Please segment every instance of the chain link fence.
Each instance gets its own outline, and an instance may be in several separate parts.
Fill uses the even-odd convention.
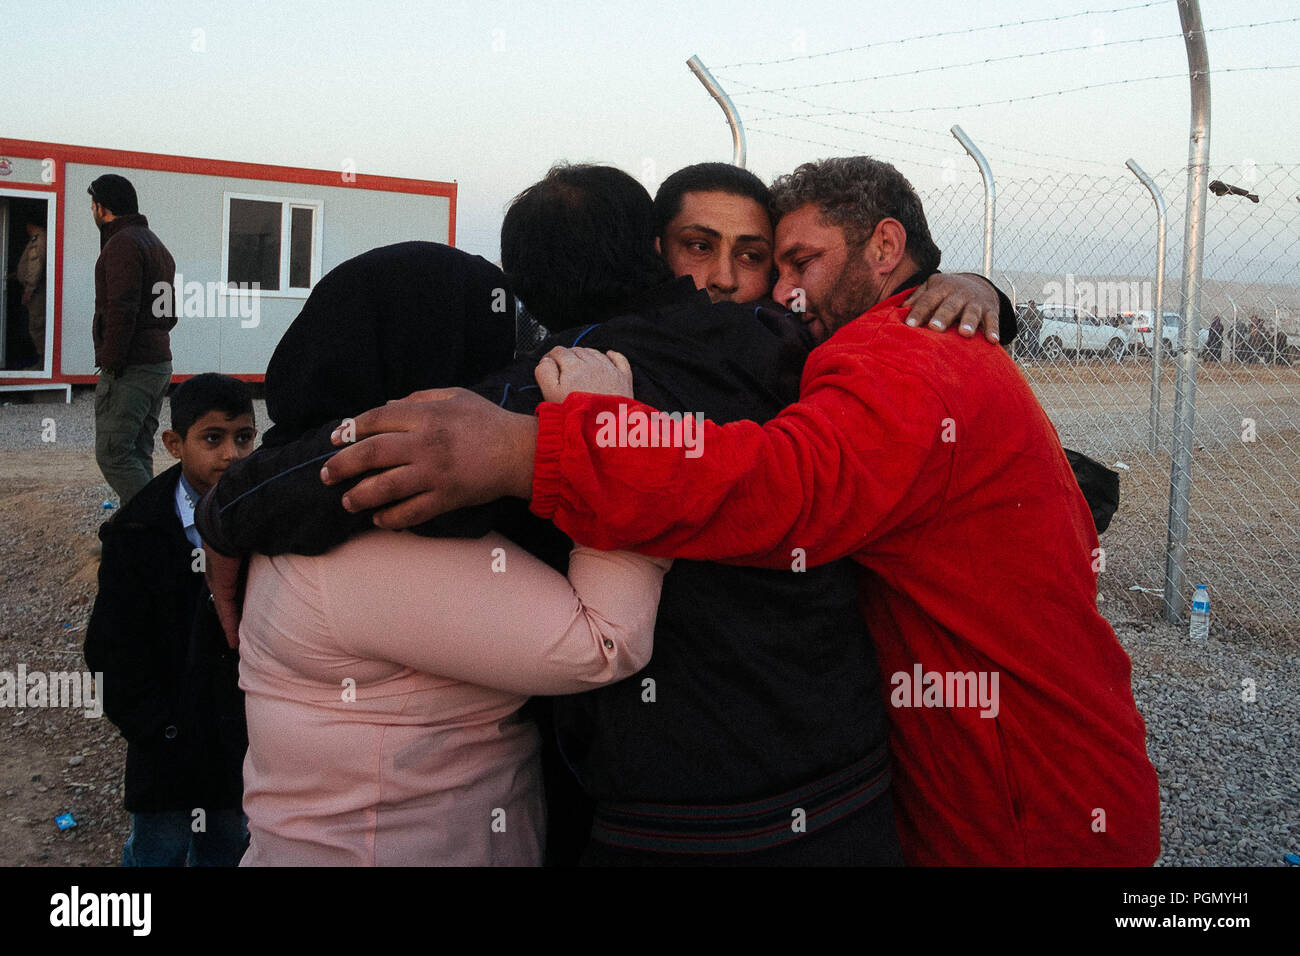
[[[1101,579],[1101,605],[1112,621],[1160,615],[1169,509],[1176,358],[1183,346],[1182,262],[1187,170],[1178,169],[1152,175],[1169,206],[1161,339],[1156,340],[1156,210],[1152,197],[1136,176],[1056,174],[1030,180],[998,180],[993,278],[1026,312],[1027,323],[1013,354],[1065,443],[1121,473],[1121,506],[1102,540],[1106,560]],[[1300,623],[1300,256],[1300,166],[1246,163],[1212,168],[1212,178],[1248,193],[1207,196],[1206,251],[1200,318],[1191,337],[1197,360],[1187,582],[1209,586],[1216,628],[1295,634]],[[981,184],[949,182],[921,192],[946,271],[982,271],[984,193]],[[1152,397],[1159,391],[1159,413],[1152,431]],[[1158,359],[1161,373],[1153,390],[1153,370]]]

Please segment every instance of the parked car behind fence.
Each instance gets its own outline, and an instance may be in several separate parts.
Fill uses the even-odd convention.
[[[1088,310],[1064,304],[1045,304],[1037,306],[1038,320],[1034,319],[1026,303],[1018,307],[1018,315],[1027,338],[1036,330],[1036,337],[1021,344],[1020,357],[1041,357],[1054,362],[1069,356],[1077,357],[1092,355],[1104,356],[1116,362],[1122,361],[1130,349],[1130,330],[1126,325],[1116,326],[1108,324]]]
[[[1120,313],[1120,319],[1131,327],[1132,333],[1130,340],[1135,352],[1151,352],[1155,343],[1155,328],[1154,313],[1151,309]],[[1164,311],[1161,335],[1164,351],[1171,352],[1180,342],[1181,315],[1177,312]],[[1198,337],[1199,341],[1198,349],[1204,346],[1208,336],[1208,330],[1202,329]]]

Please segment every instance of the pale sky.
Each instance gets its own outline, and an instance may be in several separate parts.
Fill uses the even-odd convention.
[[[749,131],[749,167],[766,180],[806,159],[865,152],[895,161],[922,190],[943,175],[976,178],[975,168],[946,130],[956,121],[983,147],[1000,180],[1068,171],[1120,176],[1130,155],[1152,172],[1186,164],[1189,104],[1186,61],[1175,0],[1162,0],[1137,9],[989,30],[978,27],[1136,5],[1135,0],[1096,0],[1075,4],[1042,0],[919,0],[906,4],[803,1],[798,14],[778,12],[795,4],[640,2],[484,3],[364,2],[52,2],[0,0],[0,37],[8,66],[0,130],[12,138],[337,170],[350,160],[359,172],[459,182],[458,246],[495,260],[500,217],[508,200],[558,160],[608,162],[626,169],[652,187],[682,164],[731,158],[730,136],[721,112],[684,64],[698,53],[736,100]],[[1211,163],[1300,163],[1300,70],[1214,73]],[[1212,71],[1300,64],[1300,21],[1249,29],[1216,30],[1227,26],[1300,18],[1295,0],[1202,0]],[[1167,74],[1178,76],[1007,104],[975,104],[1081,86]],[[862,116],[780,117],[770,112],[919,110]],[[1085,49],[963,66],[959,64],[1070,47]],[[758,96],[750,90],[835,83]],[[794,61],[754,67],[734,64],[794,57]],[[951,30],[954,36],[908,39]]]

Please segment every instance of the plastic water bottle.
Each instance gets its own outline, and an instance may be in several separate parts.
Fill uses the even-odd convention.
[[[1190,636],[1194,639],[1207,639],[1209,634],[1210,610],[1210,600],[1207,587],[1202,584],[1197,586],[1194,594],[1190,619]]]

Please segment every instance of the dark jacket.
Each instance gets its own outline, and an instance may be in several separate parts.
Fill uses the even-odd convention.
[[[169,332],[177,323],[174,297],[175,265],[173,258],[161,241],[149,228],[146,217],[138,213],[118,217],[100,227],[101,251],[95,266],[95,313],[92,326],[96,367],[119,373],[125,366],[162,363],[171,359]]]
[[[91,671],[104,673],[104,710],[128,742],[125,781],[125,808],[133,812],[234,808],[242,804],[242,760],[248,745],[242,693],[238,688],[238,656],[226,645],[200,570],[195,572],[193,549],[176,513],[174,496],[182,467],[178,464],[151,480],[118,514],[99,529],[103,550],[99,572],[99,589],[87,630],[84,658]]]
[[[775,571],[678,560],[665,577],[650,664],[630,680],[555,701],[556,723],[563,752],[588,793],[598,801],[690,804],[741,803],[778,794],[843,768],[884,745],[888,728],[874,648],[860,612],[861,575],[853,562],[839,562],[804,570]],[[623,351],[634,369],[634,393],[653,407],[669,412],[700,413],[719,424],[744,419],[765,422],[797,399],[800,375],[810,344],[801,325],[781,312],[754,306],[714,306],[686,280],[658,307],[597,325],[575,337],[582,346]],[[646,680],[654,680],[655,702],[645,700]]]

